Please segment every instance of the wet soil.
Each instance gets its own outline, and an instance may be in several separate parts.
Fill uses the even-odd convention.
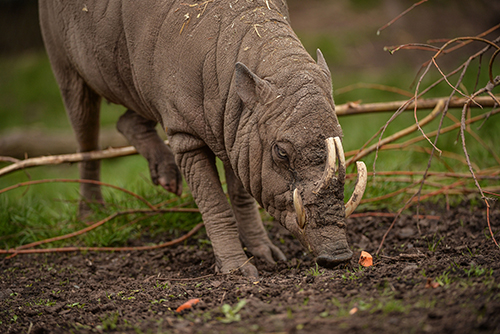
[[[270,267],[254,259],[261,275],[260,280],[250,280],[238,275],[214,275],[214,257],[203,230],[184,244],[159,250],[121,253],[77,253],[19,256],[0,262],[0,333],[7,333],[221,333],[460,333],[500,333],[500,252],[489,235],[485,210],[465,204],[451,210],[422,208],[420,213],[430,215],[417,221],[411,214],[398,219],[372,267],[363,268],[357,262],[362,249],[374,255],[383,235],[392,221],[391,217],[357,217],[349,220],[348,237],[355,255],[349,265],[334,269],[317,268],[313,259],[286,230],[271,221],[266,222],[273,240],[284,252],[289,260]],[[494,203],[490,212],[490,220],[494,231],[500,230],[500,204]],[[176,309],[188,300],[197,298],[199,303],[178,313]]]

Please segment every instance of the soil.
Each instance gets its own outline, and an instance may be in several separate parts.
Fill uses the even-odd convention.
[[[349,219],[348,238],[355,255],[349,265],[333,269],[317,268],[313,259],[287,231],[270,220],[266,222],[273,240],[284,252],[289,260],[270,267],[254,259],[261,276],[259,280],[251,280],[238,275],[214,275],[214,257],[203,230],[183,244],[159,250],[121,253],[84,253],[25,255],[0,261],[0,333],[99,333],[103,332],[136,333],[315,333],[500,333],[500,251],[489,235],[485,209],[464,204],[453,209],[421,208],[420,213],[430,215],[418,220],[412,215],[400,217],[389,234],[379,255],[374,257],[374,266],[363,268],[357,262],[362,249],[374,255],[383,235],[392,222],[392,217],[363,216]],[[489,214],[493,231],[500,230],[500,205],[494,202]],[[199,303],[178,313],[176,308],[193,298],[199,299]]]

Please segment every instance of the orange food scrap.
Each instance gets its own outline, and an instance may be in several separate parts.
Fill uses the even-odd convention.
[[[362,250],[358,263],[363,266],[366,267],[372,266],[373,264],[373,260],[372,255],[367,252],[363,251]]]
[[[427,281],[425,285],[425,288],[432,288],[434,289],[440,286],[440,284],[434,281],[430,278],[427,278]]]
[[[186,309],[188,309],[192,307],[198,303],[199,303],[200,300],[196,298],[197,299],[191,299],[186,302],[178,307],[176,310],[177,313],[179,313]]]
[[[349,312],[350,316],[351,315],[355,314],[358,310],[358,309],[359,308],[356,307],[352,308]]]

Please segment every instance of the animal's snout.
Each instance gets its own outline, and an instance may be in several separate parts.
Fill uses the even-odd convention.
[[[324,253],[319,255],[316,259],[317,264],[323,267],[330,268],[332,268],[348,261],[352,258],[353,254],[353,253],[350,249],[346,248],[341,252],[334,254],[326,254]]]

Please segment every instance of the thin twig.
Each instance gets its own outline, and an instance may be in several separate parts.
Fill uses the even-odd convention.
[[[16,163],[20,161],[21,160],[12,157],[4,156],[0,156],[0,162],[7,162]]]
[[[253,260],[254,256],[252,256],[249,258],[242,264],[238,267],[232,270],[230,270],[229,274],[231,274],[237,271],[243,267],[247,264],[252,260]]]
[[[96,251],[98,252],[105,251],[137,251],[152,250],[171,246],[180,243],[184,241],[193,235],[201,229],[204,225],[203,223],[199,223],[185,235],[176,239],[161,244],[150,246],[126,247],[67,247],[59,248],[37,249],[20,249],[0,250],[0,254],[13,254],[10,256],[14,256],[20,254],[47,253],[58,252],[92,251]]]
[[[485,198],[485,202],[487,206],[487,222],[490,233],[491,236],[494,242],[497,247],[500,247],[496,240],[494,236],[494,234],[491,227],[490,216],[490,207],[488,202]]]
[[[12,186],[0,189],[0,194],[4,193],[11,190],[22,187],[29,186],[37,184],[52,183],[81,183],[94,184],[108,187],[116,189],[126,193],[136,198],[148,206],[152,210],[157,210],[155,206],[141,196],[134,193],[126,189],[110,184],[99,181],[94,180],[76,179],[45,179],[39,180],[28,181],[16,184]]]
[[[429,0],[422,0],[417,3],[415,3],[410,7],[397,16],[389,22],[377,30],[377,35],[379,35],[381,31],[393,24],[395,22],[403,16],[409,12],[416,7]]]
[[[364,88],[390,92],[394,93],[408,97],[413,97],[413,94],[411,92],[395,87],[380,84],[362,83],[358,83],[343,87],[334,91],[334,95],[336,96],[358,89]]]
[[[489,151],[489,152],[499,165],[500,165],[500,158],[493,149],[488,146],[484,140],[467,126],[466,130],[479,144],[487,150]],[[460,121],[450,114],[448,114],[448,117],[456,123],[460,125]],[[472,123],[467,121],[471,120],[470,119],[470,118],[466,121],[466,125],[470,125]]]
[[[209,274],[201,276],[192,278],[180,278],[162,277],[158,277],[156,278],[152,277],[156,280],[169,281],[195,281],[199,280],[204,279],[215,276],[214,274]]]
[[[498,248],[498,244],[496,240],[492,231],[489,216],[489,210],[490,206],[487,198],[484,194],[480,185],[475,175],[474,171],[470,162],[470,158],[468,152],[465,141],[465,136],[464,132],[465,126],[465,117],[467,106],[468,105],[464,105],[461,122],[460,133],[462,141],[462,148],[468,164],[470,173],[473,177],[474,182],[480,193],[481,197],[484,201],[486,205],[487,209],[487,221],[491,236],[494,242]],[[474,94],[471,98],[472,99],[474,98]],[[489,83],[493,84],[492,82]]]
[[[408,189],[420,183],[420,180],[419,180],[405,187],[401,188],[396,191],[380,196],[371,198],[369,198],[361,199],[360,204],[364,204],[372,202],[375,202],[391,198],[404,192]]]
[[[396,216],[396,213],[378,212],[365,212],[363,213],[354,213],[350,215],[350,218],[354,218],[373,217],[387,217],[392,218]],[[412,215],[411,217],[415,219],[420,219],[437,220],[441,220],[442,218],[441,216],[431,215]]]

